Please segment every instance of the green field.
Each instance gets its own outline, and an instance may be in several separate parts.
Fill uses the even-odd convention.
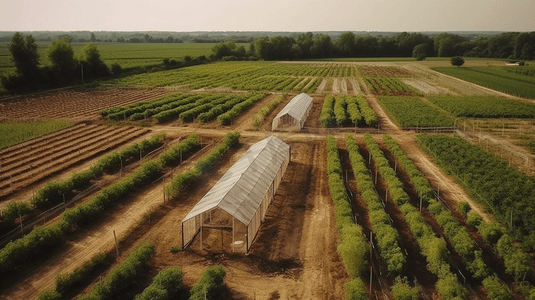
[[[73,123],[65,120],[43,120],[39,121],[17,122],[7,121],[9,122],[0,122],[0,149],[6,148],[13,145],[35,138],[51,133],[64,129],[73,125]]]
[[[434,67],[433,70],[487,87],[516,96],[535,99],[535,77],[506,71],[501,68],[483,67],[465,68],[467,67]]]
[[[181,60],[186,56],[196,57],[203,55],[208,56],[213,52],[211,50],[215,43],[163,43],[135,44],[128,43],[124,44],[108,44],[97,44],[100,53],[103,60],[108,66],[114,63],[119,63],[123,69],[127,68],[144,67],[156,65],[161,65],[164,58]],[[11,60],[11,56],[7,47],[7,43],[0,43],[0,75],[5,75],[13,73],[15,69]],[[49,61],[46,52],[49,43],[37,43],[42,65],[49,65]],[[75,57],[86,44],[73,44],[74,52],[75,50]],[[237,44],[244,45],[247,49],[249,44]]]
[[[402,127],[444,127],[453,126],[454,122],[453,118],[447,115],[438,109],[424,102],[417,97],[404,97],[380,96],[378,99],[381,105],[392,119]]]
[[[498,118],[531,118],[535,117],[535,104],[520,101],[506,98],[494,97],[438,97],[429,97],[428,99],[437,105],[458,117]]]

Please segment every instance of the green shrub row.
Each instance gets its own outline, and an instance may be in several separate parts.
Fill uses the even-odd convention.
[[[182,282],[182,271],[180,267],[168,267],[159,272],[153,279],[151,284],[140,294],[135,297],[134,300],[162,300],[175,299],[179,289],[180,289]]]
[[[246,97],[241,96],[239,97],[234,96],[232,99],[222,104],[217,105],[213,107],[208,111],[200,114],[196,117],[203,123],[206,123],[215,119],[220,115],[228,111],[238,104],[246,100]]]
[[[331,95],[327,95],[325,96],[320,116],[320,122],[323,128],[332,127],[336,126],[336,120],[333,109],[334,107],[335,102],[335,98]]]
[[[132,113],[144,112],[147,109],[156,107],[179,100],[183,99],[191,95],[189,94],[178,94],[152,100],[138,102],[124,106],[114,107],[102,110],[100,112],[103,117],[105,117],[111,114],[119,113],[119,112],[132,110]]]
[[[310,94],[315,93],[322,81],[322,78],[314,78],[312,82],[311,82],[306,90],[307,91],[302,91],[308,94]]]
[[[64,294],[69,291],[73,286],[77,284],[81,281],[87,276],[89,272],[93,271],[98,266],[102,265],[106,257],[107,254],[101,253],[96,255],[86,262],[80,267],[70,273],[62,273],[56,276],[55,283],[55,287],[51,289],[46,290],[40,293],[36,298],[38,300],[51,300],[53,299],[58,300],[62,299]]]
[[[393,201],[398,206],[406,221],[413,236],[415,237],[420,248],[421,254],[427,259],[427,269],[438,277],[436,285],[437,290],[443,299],[452,299],[456,297],[463,297],[467,290],[458,282],[456,276],[450,270],[449,264],[447,262],[447,250],[445,241],[441,238],[437,237],[416,208],[409,204],[409,197],[403,189],[403,185],[396,175],[394,170],[390,166],[387,160],[378,145],[370,134],[366,134],[364,138],[367,147],[374,159],[381,175],[384,179],[389,190]]]
[[[503,300],[514,299],[511,293],[506,286],[502,284],[498,278],[494,277],[488,277],[482,281],[483,285],[487,291],[488,298],[492,300]]]
[[[395,300],[418,300],[419,298],[419,288],[415,286],[416,287],[411,287],[406,277],[400,278],[402,277],[397,277],[394,282],[391,289],[392,290],[392,294]]]
[[[232,120],[241,113],[263,98],[264,98],[265,94],[252,94],[248,99],[236,105],[226,112],[218,116],[217,118],[221,125],[230,125]]]
[[[90,169],[74,175],[70,178],[66,180],[58,182],[54,181],[48,183],[38,191],[32,201],[34,207],[42,209],[52,207],[62,202],[64,194],[66,201],[73,197],[72,190],[80,190],[89,185],[91,180],[98,178],[104,173],[110,174],[119,171],[122,163],[123,166],[136,159],[139,159],[140,152],[145,153],[149,152],[161,146],[166,138],[164,134],[153,135],[150,139],[146,139],[138,143],[136,143],[120,151],[116,151],[99,159]]]
[[[391,226],[390,221],[379,198],[376,193],[363,157],[360,155],[358,146],[354,138],[349,133],[346,137],[346,145],[351,162],[358,189],[368,207],[369,215],[371,226],[377,240],[377,245],[380,251],[380,254],[387,267],[388,275],[393,277],[402,273],[406,265],[406,259],[399,244],[400,237],[397,231]]]
[[[94,198],[87,202],[66,210],[62,215],[62,220],[58,223],[41,227],[37,227],[24,237],[9,243],[0,251],[0,272],[3,270],[10,270],[27,261],[27,259],[40,253],[45,248],[56,245],[61,239],[68,229],[74,226],[82,226],[90,223],[97,219],[108,207],[117,202],[124,200],[134,189],[149,183],[156,178],[161,173],[162,165],[160,161],[154,160],[143,164],[133,173],[114,184],[101,190]]]
[[[357,98],[353,96],[346,96],[345,98],[347,105],[347,112],[349,116],[351,123],[356,124],[361,124],[365,122],[364,118],[358,107]]]
[[[535,214],[535,179],[521,172],[515,168],[508,166],[507,162],[487,152],[479,146],[471,144],[459,137],[436,135],[418,135],[417,139],[422,148],[430,154],[444,170],[454,175],[461,185],[467,189],[474,200],[479,201],[489,209],[502,226],[507,227],[517,240],[521,241],[526,249],[535,249]],[[511,223],[511,212],[513,212],[513,219]]]
[[[485,241],[492,245],[503,259],[506,268],[506,272],[514,277],[516,281],[524,280],[525,278],[532,270],[530,262],[530,255],[515,246],[513,238],[508,234],[503,232],[500,226],[497,222],[485,222],[476,212],[472,211],[468,214],[467,223],[472,227],[476,228]]]
[[[356,96],[356,100],[358,104],[359,108],[360,111],[364,118],[365,122],[368,126],[376,126],[378,122],[377,116],[376,115],[374,111],[370,106],[368,102],[365,97],[361,94],[360,94]]]
[[[2,222],[9,223],[13,223],[15,219],[17,219],[20,215],[22,216],[32,211],[33,211],[33,207],[29,204],[27,202],[19,201],[12,201],[14,202],[10,202],[2,212],[2,216],[3,218]]]
[[[173,108],[164,110],[162,106],[162,111],[157,113],[151,116],[155,119],[160,123],[166,122],[174,119],[178,118],[181,113],[193,108],[199,105],[199,101],[192,101],[187,104],[178,106]],[[198,97],[196,100],[201,97],[199,95]]]
[[[344,287],[346,295],[346,300],[366,300],[368,299],[366,289],[366,287],[363,282],[360,278],[356,278],[358,279],[352,279],[345,284]]]
[[[378,145],[370,134],[365,134],[364,138],[366,145],[368,149],[375,161],[375,164],[379,171],[387,186],[389,194],[396,205],[401,206],[401,205],[409,202],[409,197],[403,189],[403,183],[399,180],[395,171],[391,168],[389,163],[380,149]]]
[[[203,272],[200,279],[190,291],[190,300],[202,300],[221,299],[221,293],[225,290],[224,278],[226,274],[224,267],[217,265],[206,268]]]
[[[139,106],[135,108],[128,109],[128,108],[122,110],[115,113],[109,114],[107,116],[108,119],[116,121],[121,120],[128,118],[133,120],[137,120],[150,117],[165,111],[190,104],[196,101],[201,97],[200,95],[188,94],[184,94],[178,97],[175,96],[173,101],[157,101],[148,105],[144,106]]]
[[[466,266],[467,270],[477,279],[481,280],[488,276],[489,276],[489,270],[482,258],[482,252],[477,245],[468,232],[453,216],[449,211],[445,209],[441,203],[433,199],[429,201],[428,210],[434,215],[437,222],[443,229],[445,234],[448,238],[456,251],[458,252]]]
[[[125,261],[110,271],[103,280],[96,284],[89,294],[79,297],[78,300],[93,300],[116,299],[124,294],[125,290],[134,284],[134,279],[154,252],[154,244],[147,242],[145,242],[132,252],[128,256]]]
[[[362,231],[362,228],[354,223],[353,218],[352,210],[346,193],[346,189],[340,173],[331,169],[331,172],[328,171],[329,186],[331,195],[335,206],[336,225],[339,232],[339,237],[337,250],[349,274],[352,279],[358,278],[362,274],[366,268],[367,263],[366,259],[370,250],[369,245]],[[336,140],[333,136],[327,136],[327,158],[328,164],[337,163],[339,168],[341,168]]]
[[[417,192],[422,199],[427,203],[428,200],[433,199],[434,195],[433,190],[430,185],[428,181],[425,177],[416,166],[408,157],[405,153],[397,143],[392,137],[388,135],[384,135],[383,139],[389,150],[395,157],[397,162],[406,171],[410,178],[410,182],[414,187]]]
[[[219,99],[214,99],[210,102],[199,105],[181,113],[179,117],[182,121],[189,122],[193,121],[196,117],[202,113],[208,112],[209,111],[214,107],[218,105],[222,105],[235,97],[232,95],[228,95],[223,97]]]
[[[225,137],[222,143],[201,158],[197,163],[193,169],[179,174],[174,177],[169,185],[166,186],[166,194],[170,197],[177,195],[181,190],[196,181],[199,176],[213,166],[218,159],[231,147],[237,145],[239,141],[240,134],[236,132],[234,133],[228,133]]]
[[[336,122],[337,125],[341,125],[345,124],[349,120],[348,115],[346,112],[347,107],[347,103],[346,102],[345,97],[340,96],[335,98],[334,111]]]
[[[276,107],[282,103],[287,96],[287,94],[283,94],[285,95],[279,95],[274,98],[267,104],[258,111],[253,117],[253,126],[257,129],[262,125],[265,119]]]
[[[160,155],[159,159],[162,166],[167,166],[178,163],[182,155],[187,154],[194,149],[199,146],[200,135],[196,134],[192,134],[175,146],[170,148]]]

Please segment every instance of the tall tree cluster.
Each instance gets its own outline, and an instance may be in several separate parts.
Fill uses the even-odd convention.
[[[76,58],[73,48],[71,44],[71,40],[68,36],[64,36],[52,41],[47,50],[46,54],[51,62],[50,66],[40,66],[40,59],[36,42],[32,35],[25,36],[20,33],[15,33],[8,46],[12,60],[16,68],[16,75],[1,78],[2,85],[9,90],[29,90],[40,88],[54,87],[71,83],[78,79],[88,79],[101,77],[110,75],[110,71],[108,67],[101,59],[96,44],[92,43],[87,44],[81,51],[79,58]]]
[[[500,34],[492,37],[482,37],[472,40],[464,36],[448,33],[444,33],[433,36],[420,33],[412,33],[402,32],[390,37],[358,36],[351,32],[346,32],[342,34],[334,41],[326,34],[301,33],[295,37],[282,36],[262,37],[255,39],[247,55],[266,60],[285,60],[342,57],[414,57],[420,60],[430,56],[448,57],[457,56],[464,56],[531,60],[535,59],[535,32],[525,33],[512,32]]]

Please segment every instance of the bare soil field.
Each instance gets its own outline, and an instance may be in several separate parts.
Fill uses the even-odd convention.
[[[23,120],[61,118],[66,119],[79,120],[94,120],[99,118],[99,111],[111,107],[125,105],[141,101],[153,99],[161,97],[169,93],[164,89],[155,89],[146,91],[133,89],[100,89],[78,90],[69,89],[65,90],[46,92],[41,94],[18,97],[6,100],[0,101],[0,109],[2,113],[0,120]]]
[[[79,125],[60,132],[8,148],[2,150],[0,181],[0,197],[7,195],[19,189],[79,162],[116,147],[146,133],[150,130],[137,127],[112,127],[97,125]]]

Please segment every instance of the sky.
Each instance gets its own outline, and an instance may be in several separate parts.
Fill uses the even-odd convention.
[[[0,31],[74,31],[78,30],[99,31],[295,31],[299,32],[310,31],[495,31],[535,31],[535,0],[403,0],[266,0],[75,0],[0,0]]]

